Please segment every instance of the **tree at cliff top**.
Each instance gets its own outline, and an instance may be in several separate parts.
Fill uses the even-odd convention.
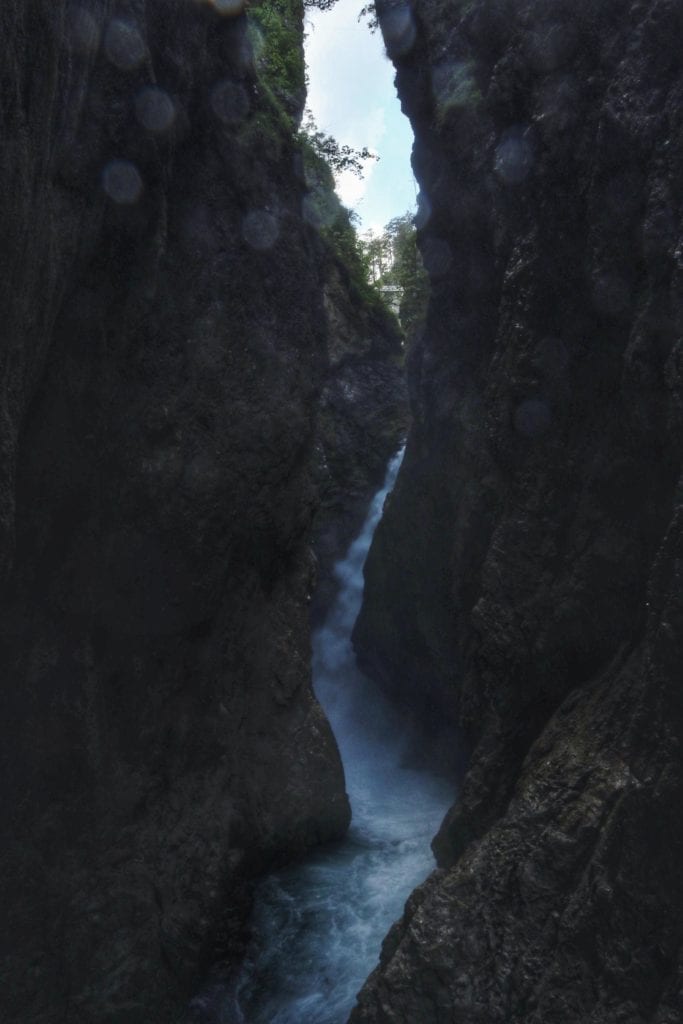
[[[372,153],[366,146],[359,150],[345,144],[341,144],[332,136],[318,129],[311,113],[309,111],[300,133],[300,137],[329,168],[333,173],[340,173],[350,171],[359,178],[363,176],[365,163],[370,160],[378,160],[377,154]],[[331,187],[334,189],[334,180]]]
[[[332,137],[318,130],[310,115],[299,134],[304,161],[304,171],[309,192],[304,205],[304,216],[317,229],[322,239],[346,268],[353,289],[361,301],[375,307],[385,306],[381,294],[370,279],[364,251],[353,222],[355,216],[341,202],[335,191],[334,171],[350,170],[361,176],[365,160],[376,159],[367,148],[356,150],[347,145],[341,145]]]
[[[343,206],[336,194],[334,175],[347,171],[362,176],[365,163],[378,158],[366,147],[356,149],[317,128],[310,111],[297,133],[302,150],[306,181],[310,191],[304,206],[305,218],[346,267],[352,285],[362,301],[376,306],[384,304],[380,292],[370,284],[367,263],[353,223],[353,214]],[[274,117],[278,112],[284,125],[288,124],[294,131],[301,122],[306,84],[305,66],[299,40],[301,9],[297,0],[256,0],[249,8],[250,29],[249,35],[261,81],[269,93]],[[305,0],[304,7],[329,10],[337,0]]]
[[[417,235],[412,215],[408,212],[392,219],[380,234],[366,233],[360,242],[362,252],[370,281],[380,290],[393,291],[398,297],[400,323],[408,339],[413,338],[424,322],[429,292],[428,279],[417,243]]]

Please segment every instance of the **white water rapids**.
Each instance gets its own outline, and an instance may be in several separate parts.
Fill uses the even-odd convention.
[[[403,731],[370,682],[358,670],[349,637],[362,601],[363,565],[386,498],[396,479],[402,452],[390,462],[384,486],[375,497],[363,529],[335,570],[342,586],[325,624],[313,636],[314,689],[331,723],[342,755],[353,818],[346,840],[321,849],[302,863],[271,875],[258,888],[253,924],[254,936],[243,972],[222,1019],[250,1024],[345,1024],[359,989],[378,961],[381,943],[391,924],[401,916],[406,898],[434,867],[430,843],[453,796],[452,787],[428,773],[403,766]]]

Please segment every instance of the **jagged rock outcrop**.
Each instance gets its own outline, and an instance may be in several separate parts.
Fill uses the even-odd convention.
[[[402,707],[431,725],[450,720],[450,735],[461,729],[469,760],[457,802],[435,842],[440,868],[412,898],[385,943],[380,965],[364,988],[352,1021],[415,1024],[673,1024],[683,1016],[682,758],[681,424],[683,319],[683,10],[676,0],[612,0],[608,3],[478,0],[463,4],[382,2],[385,37],[397,65],[399,93],[416,132],[414,166],[424,192],[421,244],[434,289],[425,336],[411,356],[410,381],[414,422],[402,471],[367,564],[366,602],[355,635],[361,659]]]
[[[319,390],[328,372],[320,243],[302,216],[305,183],[290,120],[304,99],[301,54],[290,65],[301,74],[291,90],[258,74],[253,49],[259,42],[236,3],[150,0],[92,3],[10,0],[0,9],[0,117],[1,329],[0,628],[3,843],[0,853],[1,958],[0,1016],[5,1023],[170,1024],[204,964],[238,950],[246,908],[245,877],[345,830],[349,814],[336,744],[310,689],[308,602],[314,569],[307,543],[316,500],[311,468]],[[301,8],[292,1],[289,17],[301,46]]]

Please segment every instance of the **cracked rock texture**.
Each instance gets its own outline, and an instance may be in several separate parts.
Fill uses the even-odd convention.
[[[414,895],[384,943],[381,962],[360,995],[352,1024],[674,1024],[683,1018],[683,773],[680,748],[683,725],[683,483],[681,479],[683,324],[683,10],[677,0],[472,1],[415,0],[411,5],[383,2],[380,11],[402,101],[416,131],[414,166],[423,190],[421,244],[434,289],[424,338],[409,358],[413,424],[403,467],[368,560],[366,598],[355,636],[361,660],[405,711],[460,745],[468,759],[459,794],[434,843],[440,867]]]
[[[303,89],[278,98],[260,76],[245,16],[221,14],[231,5],[171,0],[87,3],[6,0],[0,11],[0,221],[2,225],[0,291],[0,625],[2,795],[0,1017],[5,1024],[167,1024],[177,1018],[203,969],[218,961],[229,963],[241,950],[251,876],[343,832],[350,817],[336,744],[310,689],[308,603],[315,573],[309,542],[319,483],[313,469],[320,392],[328,383],[336,343],[326,313],[321,241],[301,217],[305,186],[291,120],[303,106]],[[302,8],[290,5],[301,43]]]

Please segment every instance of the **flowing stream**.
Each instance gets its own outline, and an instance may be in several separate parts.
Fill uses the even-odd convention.
[[[401,916],[406,898],[434,866],[429,843],[453,797],[452,788],[438,777],[403,766],[403,733],[389,708],[356,666],[350,636],[362,600],[363,565],[386,498],[396,479],[402,452],[391,461],[383,488],[377,493],[361,533],[336,569],[342,590],[324,625],[313,636],[314,689],[331,723],[340,749],[354,818],[346,840],[317,851],[302,864],[274,873],[261,884],[257,896],[254,921],[254,939],[235,995],[237,1015],[247,1024],[345,1024],[359,989],[376,964],[383,938],[394,920]]]

